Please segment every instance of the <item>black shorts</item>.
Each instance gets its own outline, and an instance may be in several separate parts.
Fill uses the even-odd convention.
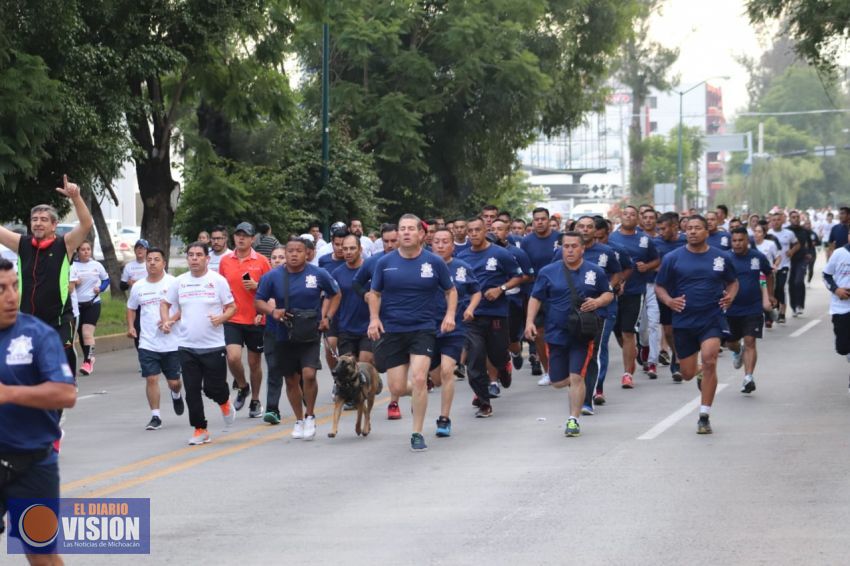
[[[275,350],[274,355],[276,368],[282,375],[286,377],[301,373],[304,368],[321,369],[320,359],[320,342],[300,342],[278,341],[275,344]]]
[[[396,367],[409,364],[411,355],[421,355],[432,357],[436,340],[435,331],[419,331],[392,333],[384,333],[373,345],[373,350],[375,357],[375,364],[380,373]]]
[[[349,354],[357,356],[362,352],[372,352],[372,343],[366,334],[361,335],[345,333],[338,334],[338,341],[337,350],[340,355]]]
[[[37,463],[31,466],[22,474],[14,480],[0,489],[0,534],[5,531],[5,519],[8,507],[8,499],[49,499],[55,501],[57,506],[60,493],[60,482],[58,461],[55,455],[51,455],[41,463]],[[53,547],[49,545],[43,549],[48,550]],[[54,511],[58,513],[58,508],[54,508]],[[51,503],[44,503],[52,507]]]
[[[434,350],[430,367],[430,370],[435,369],[441,365],[443,355],[453,359],[456,363],[460,362],[462,352],[465,346],[466,338],[463,334],[457,334],[453,335],[436,337]]]
[[[728,337],[728,331],[725,327],[722,317],[715,317],[706,322],[702,327],[696,328],[674,328],[674,340],[677,357],[682,360],[696,354],[700,351],[702,343],[711,338],[717,338],[723,341]]]
[[[525,315],[522,303],[518,304],[511,300],[509,300],[509,314],[508,318],[509,328],[509,337],[511,343],[519,342],[522,338],[524,327]]]
[[[335,317],[329,321],[329,328],[324,333],[327,338],[338,338],[339,336],[338,323],[338,319],[339,318]]]
[[[668,326],[672,325],[672,319],[673,311],[669,307],[665,305],[659,300],[658,301],[659,312],[660,318],[660,324],[663,326]]]
[[[844,314],[833,314],[832,319],[833,329],[836,337],[835,344],[836,352],[841,355],[846,355],[850,354],[850,313],[846,313]]]
[[[264,349],[264,341],[263,339],[264,327],[251,324],[243,324],[226,322],[224,325],[225,341],[226,345],[235,345],[244,346],[250,351],[257,353],[262,353]]]
[[[614,327],[614,332],[617,336],[621,336],[623,332],[630,333],[635,333],[643,303],[644,297],[643,293],[634,295],[619,295],[618,302],[617,320]]]
[[[67,349],[72,347],[75,337],[76,328],[75,325],[75,319],[72,312],[70,310],[67,314],[62,316],[58,326],[51,326],[59,335],[63,347]]]
[[[88,302],[79,302],[79,315],[78,324],[80,328],[85,324],[94,325],[96,326],[99,320],[101,313],[101,302],[90,301]]]
[[[179,380],[181,376],[181,372],[180,357],[177,351],[165,352],[157,352],[140,348],[138,351],[138,357],[142,373],[140,374],[145,378],[162,374],[169,380]]]
[[[729,340],[733,341],[737,341],[745,337],[753,337],[761,340],[763,334],[764,314],[759,314],[755,315],[735,316],[726,316],[729,328]]]

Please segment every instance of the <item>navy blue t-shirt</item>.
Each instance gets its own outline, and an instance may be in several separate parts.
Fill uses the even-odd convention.
[[[520,268],[523,276],[534,276],[535,272],[530,260],[526,252],[520,248],[510,243],[504,248],[513,256]],[[533,283],[529,282],[523,284],[516,288],[509,290],[506,294],[510,303],[517,305],[522,305],[524,301],[524,297],[528,295],[533,287]]]
[[[57,332],[35,317],[24,313],[18,313],[16,322],[11,326],[0,331],[0,383],[9,386],[34,386],[47,382],[64,383],[74,385],[74,380]],[[58,411],[30,408],[7,403],[0,405],[0,453],[34,452],[46,448],[61,436]]]
[[[562,234],[553,230],[550,235],[544,238],[539,237],[535,232],[525,236],[522,240],[520,247],[526,252],[536,273],[551,262],[553,251],[559,247],[560,241]]]
[[[491,243],[484,250],[476,251],[470,247],[457,257],[463,260],[471,266],[483,293],[489,289],[499,287],[514,277],[522,276],[522,271],[511,253],[503,248]],[[504,292],[493,302],[483,297],[475,313],[477,316],[508,317],[508,302]]]
[[[618,230],[612,233],[609,238],[609,243],[618,246],[626,251],[634,265],[638,262],[648,263],[658,258],[658,254],[651,237],[642,231],[629,235],[624,234]],[[650,272],[641,273],[635,266],[625,284],[624,295],[638,295],[646,292],[646,284],[652,281],[654,273]]]
[[[731,246],[731,236],[729,232],[720,230],[712,234],[709,234],[707,242],[710,246],[726,251],[730,250]]]
[[[848,235],[850,235],[847,224],[839,223],[831,228],[830,233],[828,238],[828,242],[835,242],[835,249],[837,249],[848,244]]]
[[[445,335],[440,332],[440,328],[447,309],[445,294],[441,289],[436,292],[434,299],[437,304],[435,321],[438,336],[464,336],[466,332],[463,320],[463,313],[469,305],[472,295],[480,291],[480,287],[472,269],[467,263],[460,259],[455,258],[447,265],[458,294],[458,300],[455,321],[456,326],[454,331]]]
[[[723,314],[719,304],[728,283],[736,279],[735,271],[729,254],[717,248],[709,246],[705,253],[693,253],[685,246],[666,255],[662,261],[656,283],[664,288],[672,298],[684,295],[686,302],[685,309],[680,313],[674,311],[672,315],[672,328],[702,328],[715,317],[719,317]]]
[[[666,240],[660,236],[653,239],[653,243],[655,246],[660,258],[663,258],[667,254],[687,244],[687,239],[684,234],[680,234],[677,238],[671,241]]]
[[[331,252],[320,257],[318,263],[319,263],[319,267],[324,269],[331,273],[340,266],[346,263],[344,259],[335,259],[333,253]]]
[[[454,241],[454,247],[453,254],[455,257],[460,253],[467,249],[471,246],[471,242],[467,239],[464,243],[460,244]]]
[[[329,297],[336,295],[339,291],[339,287],[336,281],[325,269],[307,263],[302,271],[295,273],[289,273],[289,309],[315,310],[320,313],[323,297],[322,293]],[[271,297],[275,299],[276,308],[285,309],[285,278],[284,274],[285,266],[280,266],[273,269],[262,276],[255,296],[257,300],[268,301]],[[288,341],[288,331],[285,324],[276,324],[276,336],[278,341]]]
[[[436,305],[432,297],[439,290],[446,291],[454,286],[447,265],[439,256],[424,250],[415,258],[403,258],[397,250],[381,257],[377,263],[372,281],[372,289],[381,294],[380,318],[385,332],[394,333],[421,331],[433,331],[436,314]]]
[[[570,345],[571,338],[567,330],[567,318],[573,307],[572,293],[566,279],[565,266],[563,262],[549,264],[538,273],[531,296],[545,304],[545,341],[550,344],[565,346]],[[589,298],[595,298],[611,290],[608,278],[602,268],[587,261],[583,261],[578,270],[571,270],[579,301]],[[597,315],[605,317],[605,309],[597,309]]]
[[[378,260],[386,254],[382,251],[372,255],[366,259],[357,272],[354,277],[355,288],[360,292],[365,293],[369,291],[371,287],[371,283]]]
[[[342,293],[340,305],[335,317],[338,332],[357,335],[366,335],[370,318],[368,305],[354,287],[354,278],[360,268],[351,268],[346,264],[336,268],[332,273],[333,278],[337,281],[341,293]]]
[[[763,311],[760,276],[763,272],[766,276],[772,273],[773,269],[766,257],[758,250],[750,248],[746,254],[741,255],[734,253],[729,254],[739,282],[739,289],[733,302],[726,314],[732,316],[761,315]]]

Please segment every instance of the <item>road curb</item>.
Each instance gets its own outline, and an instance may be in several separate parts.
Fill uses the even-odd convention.
[[[112,335],[96,336],[96,351],[99,353],[104,353],[118,351],[135,347],[134,346],[134,341],[124,334],[110,334]]]

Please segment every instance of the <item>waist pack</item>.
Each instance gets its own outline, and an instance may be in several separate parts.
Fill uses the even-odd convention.
[[[51,453],[53,449],[52,445],[44,449],[32,452],[0,454],[0,490],[17,479],[22,475],[32,466],[48,457]]]
[[[583,312],[580,310],[581,302],[576,290],[572,275],[566,265],[564,265],[565,276],[570,288],[573,304],[571,309],[567,318],[567,332],[574,338],[583,342],[587,342],[596,338],[601,332],[605,321],[597,315],[595,311]]]
[[[315,342],[319,340],[319,332],[318,328],[320,316],[318,312],[314,309],[289,309],[290,281],[288,272],[284,267],[284,309],[286,314],[283,320],[283,323],[287,329],[289,341],[299,343],[304,343]]]

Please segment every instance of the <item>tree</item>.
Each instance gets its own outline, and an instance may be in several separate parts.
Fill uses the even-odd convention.
[[[653,196],[652,190],[656,184],[671,183],[675,184],[677,180],[678,150],[678,129],[672,131],[668,137],[653,135],[639,142],[636,146],[641,155],[643,166],[639,177],[632,180],[632,186],[638,185],[649,189],[638,193],[632,193],[633,202],[639,200],[640,202],[651,201]],[[702,133],[698,127],[683,127],[682,134],[682,148],[684,161],[683,182],[683,189],[686,194],[697,194],[697,169],[704,150],[701,140]]]
[[[633,12],[633,3],[613,0],[586,2],[527,0],[420,1],[378,2],[365,0],[331,3],[329,16],[332,46],[330,60],[332,127],[348,129],[363,152],[373,154],[381,182],[380,195],[388,201],[387,215],[414,210],[426,215],[442,210],[471,211],[471,203],[480,197],[493,198],[500,182],[515,171],[517,150],[527,145],[539,129],[551,134],[576,125],[586,111],[602,104],[605,96],[604,82],[613,52],[625,35]],[[309,107],[318,115],[319,26],[306,21],[298,38],[301,58],[312,79],[305,94]]]
[[[818,164],[806,159],[798,158],[777,158],[775,159],[760,159],[754,163],[751,174],[747,176],[735,175],[730,178],[728,193],[731,202],[746,206],[747,210],[763,214],[775,206],[795,207],[803,203],[799,200],[806,185],[822,178],[823,174]]]
[[[844,0],[747,0],[747,12],[751,22],[761,24],[773,19],[783,20],[781,34],[793,38],[796,52],[819,69],[832,73],[837,70],[839,57],[846,45],[846,41],[850,38],[850,4]]]

